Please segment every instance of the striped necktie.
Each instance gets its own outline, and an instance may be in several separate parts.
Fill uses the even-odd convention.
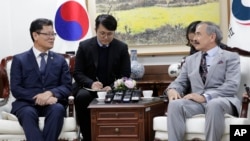
[[[41,74],[44,75],[45,73],[46,65],[45,56],[48,54],[44,53],[41,53],[40,56],[41,56],[40,69]]]
[[[207,53],[203,53],[205,54],[202,54],[200,66],[200,73],[203,83],[205,83],[206,79],[207,72],[207,68],[206,57]]]

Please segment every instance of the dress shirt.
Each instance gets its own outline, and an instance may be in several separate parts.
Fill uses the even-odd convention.
[[[97,38],[97,42],[99,46],[100,47],[104,48],[109,47],[109,43],[108,45],[105,45],[101,44],[99,40]]]
[[[214,58],[218,52],[219,47],[217,46],[211,49],[206,52],[207,53],[206,58],[207,67],[207,71],[209,71],[209,69],[212,63]]]
[[[36,58],[37,63],[39,68],[40,68],[41,58],[40,53],[43,53],[41,52],[34,47],[32,47],[33,52]],[[49,51],[45,52],[47,55],[44,56],[45,60],[45,61],[47,64],[48,52]]]

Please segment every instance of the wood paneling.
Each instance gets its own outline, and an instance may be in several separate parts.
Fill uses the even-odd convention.
[[[145,73],[142,79],[138,80],[137,83],[137,87],[140,89],[144,90],[148,89],[152,89],[154,92],[153,96],[158,96],[162,95],[164,91],[167,87],[174,79],[175,78],[171,78],[168,74],[168,69],[169,65],[148,65],[146,66],[145,67]]]

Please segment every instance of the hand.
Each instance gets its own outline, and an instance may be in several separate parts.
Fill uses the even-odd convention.
[[[195,93],[191,93],[186,95],[182,98],[192,100],[199,103],[203,103],[207,101],[206,100],[204,96],[200,94]]]
[[[169,89],[167,92],[168,98],[170,101],[173,100],[180,99],[181,97],[179,93],[174,89]]]
[[[103,88],[103,84],[99,81],[95,81],[95,83],[94,81],[91,87],[91,89],[95,90],[99,90]]]
[[[50,91],[45,91],[45,92],[37,94],[37,95],[32,98],[35,100],[35,104],[42,106],[46,105],[47,100],[51,97],[53,97],[53,93]]]
[[[105,87],[101,89],[107,92],[111,90],[112,90],[110,86],[105,86]]]
[[[51,105],[57,103],[58,99],[55,97],[48,97],[50,98],[46,101],[46,105]]]

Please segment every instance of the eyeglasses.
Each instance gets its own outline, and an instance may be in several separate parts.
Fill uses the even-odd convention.
[[[54,37],[58,34],[54,33],[47,33],[37,32],[37,34],[41,34],[46,36],[49,37]]]
[[[114,32],[98,32],[98,34],[102,37],[106,37],[107,36],[109,38],[113,36],[114,34]]]

